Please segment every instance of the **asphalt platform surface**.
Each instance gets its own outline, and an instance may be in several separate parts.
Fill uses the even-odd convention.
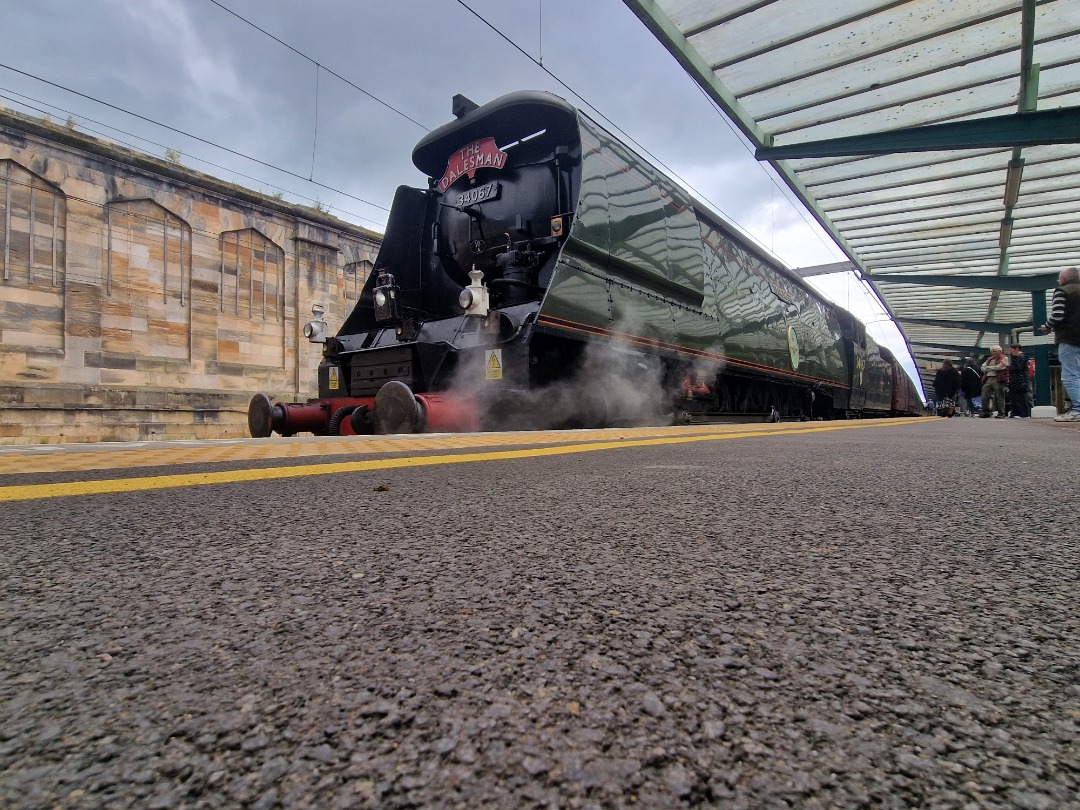
[[[1080,808],[1080,500],[1080,426],[1018,420],[926,419],[918,423],[734,438],[168,489],[0,502],[0,808],[680,807],[781,808]],[[0,486],[178,472],[148,469],[0,475]],[[225,469],[219,461],[186,469]]]

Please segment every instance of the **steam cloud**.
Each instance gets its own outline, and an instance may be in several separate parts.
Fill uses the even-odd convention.
[[[506,387],[485,379],[484,352],[471,353],[459,366],[450,390],[475,394],[481,405],[481,425],[484,430],[612,427],[671,423],[673,398],[687,373],[713,387],[724,363],[701,360],[675,367],[665,363],[657,354],[647,353],[626,343],[595,340],[586,344],[583,353],[572,366],[559,370],[556,380],[542,387],[531,389],[516,388],[507,392]],[[642,334],[633,325],[619,324],[615,331],[625,334]]]

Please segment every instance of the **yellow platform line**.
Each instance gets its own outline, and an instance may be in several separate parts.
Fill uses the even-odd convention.
[[[268,442],[245,440],[241,443],[223,445],[208,443],[202,446],[90,449],[70,445],[44,451],[0,453],[0,475],[70,472],[164,466],[199,463],[206,464],[254,460],[362,455],[515,445],[567,444],[658,436],[692,436],[734,432],[809,429],[821,422],[769,424],[755,423],[562,431],[463,434],[428,436],[420,434],[396,438],[377,436],[334,437],[314,441],[272,440]],[[896,419],[862,420],[859,425],[892,424]]]
[[[874,427],[906,425],[928,420],[912,419],[896,419],[871,423],[812,423],[795,427],[780,425],[767,430],[758,425],[753,429],[708,434],[665,436],[624,440],[601,441],[507,450],[444,455],[412,456],[282,467],[247,469],[213,472],[0,487],[0,502],[111,493],[133,492],[173,488],[282,479],[344,473],[564,455],[629,448],[805,433],[829,432]],[[513,437],[518,444],[523,442],[521,435]]]

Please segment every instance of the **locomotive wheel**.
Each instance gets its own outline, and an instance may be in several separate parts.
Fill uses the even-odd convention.
[[[374,414],[375,425],[378,433],[382,434],[405,433],[414,433],[420,430],[422,423],[421,407],[410,388],[405,383],[398,381],[390,381],[382,386],[375,397]]]
[[[249,402],[248,419],[249,433],[254,438],[265,438],[272,435],[272,404],[268,396],[262,393],[256,393]]]

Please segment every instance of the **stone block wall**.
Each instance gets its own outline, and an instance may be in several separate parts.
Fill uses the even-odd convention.
[[[305,341],[301,332],[314,304],[322,304],[331,332],[348,316],[373,264],[382,237],[311,208],[291,205],[188,169],[9,112],[0,112],[0,443],[217,438],[247,436],[246,405],[256,391],[292,401],[315,396],[320,347]]]

